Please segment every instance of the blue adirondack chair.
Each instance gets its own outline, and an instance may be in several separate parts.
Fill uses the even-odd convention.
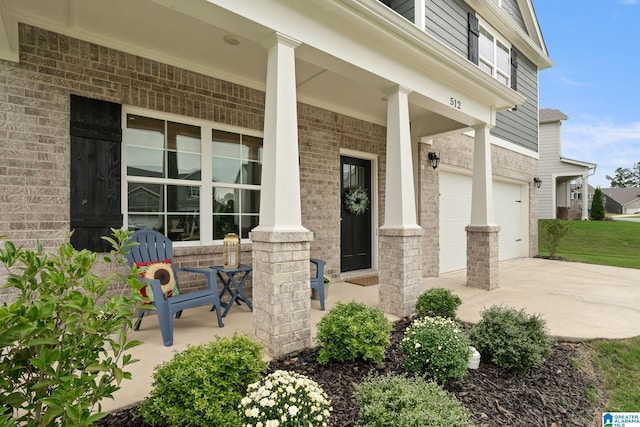
[[[315,275],[310,277],[310,284],[311,288],[317,291],[320,303],[321,309],[323,311],[325,310],[324,271],[325,261],[319,259],[311,258],[310,262],[315,265]]]
[[[216,268],[176,267],[173,262],[173,256],[172,241],[156,231],[144,229],[134,232],[129,240],[136,243],[125,256],[129,265],[136,265],[170,261],[176,283],[178,287],[178,277],[176,273],[180,271],[202,274],[206,276],[207,286],[204,290],[170,296],[166,296],[162,289],[160,280],[154,279],[140,278],[151,286],[153,296],[153,304],[156,308],[164,345],[173,346],[173,318],[180,318],[183,309],[206,305],[212,305],[211,311],[216,310],[219,328],[224,326],[221,315],[222,311],[216,279]],[[133,330],[138,330],[146,310],[140,310]]]

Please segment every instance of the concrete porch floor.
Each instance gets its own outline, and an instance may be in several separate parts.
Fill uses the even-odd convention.
[[[499,268],[499,288],[492,291],[486,291],[466,286],[466,270],[444,274],[440,277],[423,279],[422,288],[444,287],[450,289],[464,301],[458,310],[458,316],[462,321],[476,323],[482,310],[495,304],[524,309],[529,313],[540,313],[546,321],[550,334],[560,339],[577,341],[599,338],[621,339],[640,335],[640,270],[527,258],[501,262]],[[127,367],[134,379],[124,381],[114,400],[103,400],[103,410],[108,411],[127,406],[145,398],[151,389],[152,373],[155,366],[171,359],[175,353],[184,350],[188,344],[195,345],[211,341],[215,336],[230,337],[235,333],[245,334],[253,338],[252,314],[246,306],[233,306],[224,321],[226,327],[218,328],[214,313],[210,312],[207,306],[184,311],[182,317],[174,322],[174,345],[170,347],[163,346],[157,319],[154,315],[145,317],[140,330],[132,333],[132,339],[142,340],[144,344],[131,350],[133,358],[141,361]],[[344,282],[332,282],[326,304],[326,312],[319,311],[319,301],[311,301],[311,335],[315,338],[317,322],[338,302],[359,301],[371,306],[378,306],[378,285],[364,287]],[[398,320],[393,316],[388,316],[392,320]]]

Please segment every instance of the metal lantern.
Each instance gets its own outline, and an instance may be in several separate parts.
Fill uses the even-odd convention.
[[[228,233],[223,240],[223,252],[224,268],[237,268],[240,263],[240,240],[238,236],[234,233]]]
[[[432,168],[435,170],[438,166],[440,159],[440,158],[436,152],[429,152],[428,155]]]

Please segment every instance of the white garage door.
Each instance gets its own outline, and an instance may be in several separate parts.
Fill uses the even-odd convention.
[[[458,270],[466,268],[466,234],[465,227],[470,223],[472,180],[471,176],[444,172],[440,172],[439,176],[440,186],[440,273]],[[494,181],[494,210],[496,223],[501,227],[499,235],[499,256],[500,260],[510,259],[522,256],[523,250],[523,229],[523,220],[527,217],[523,213],[524,205],[521,198],[521,185]]]

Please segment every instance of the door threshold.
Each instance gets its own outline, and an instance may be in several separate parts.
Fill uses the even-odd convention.
[[[356,270],[340,273],[339,279],[342,281],[346,281],[349,279],[353,279],[371,276],[378,275],[378,269],[363,269],[361,270]]]

